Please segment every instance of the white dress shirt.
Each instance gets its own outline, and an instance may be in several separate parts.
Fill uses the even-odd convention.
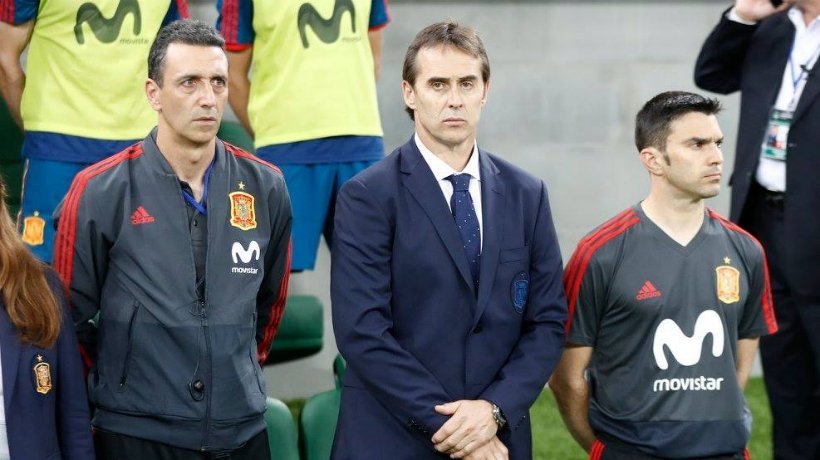
[[[0,460],[6,460],[10,459],[10,455],[8,442],[6,422],[4,398],[5,398],[3,385],[2,372],[2,361],[0,358]]]
[[[477,143],[474,143],[472,153],[468,162],[462,171],[457,171],[437,156],[424,145],[418,135],[415,133],[414,140],[422,156],[433,173],[440,187],[449,209],[450,202],[453,192],[453,186],[448,177],[455,174],[461,174],[465,173],[470,175],[469,192],[471,196],[479,226],[482,248],[483,246],[483,230],[482,207],[481,195],[479,157]]]
[[[801,66],[805,66],[810,69],[815,65],[820,51],[820,18],[815,18],[807,27],[801,10],[795,6],[790,8],[787,14],[795,28],[794,42],[790,61],[786,64],[774,108],[779,110],[794,111],[804,88],[809,72],[803,72]],[[786,191],[786,162],[772,159],[761,156],[755,176],[757,182],[767,189],[782,192]],[[740,18],[732,7],[728,17],[732,21],[748,24],[756,24]],[[802,76],[795,85],[794,81],[802,72]],[[819,74],[812,78],[820,78]]]

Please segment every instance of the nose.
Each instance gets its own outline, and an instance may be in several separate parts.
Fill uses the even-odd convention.
[[[721,165],[723,162],[723,157],[722,150],[720,145],[715,143],[712,149],[712,154],[710,158],[710,165]]]
[[[205,107],[211,107],[215,106],[216,102],[216,96],[214,88],[209,84],[200,85],[199,98],[199,102],[200,106]]]
[[[448,107],[453,108],[461,108],[463,105],[463,98],[461,93],[459,90],[458,85],[453,85],[448,94]]]

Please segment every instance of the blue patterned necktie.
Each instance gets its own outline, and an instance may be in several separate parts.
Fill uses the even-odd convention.
[[[469,187],[471,176],[466,174],[456,174],[446,177],[453,185],[454,190],[450,202],[451,210],[460,233],[475,287],[478,288],[481,246],[480,229],[472,198],[469,192]]]

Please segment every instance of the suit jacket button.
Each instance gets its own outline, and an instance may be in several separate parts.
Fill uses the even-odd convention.
[[[479,324],[477,324],[473,330],[473,333],[478,334],[482,332],[483,330],[483,326],[480,322]]]
[[[201,380],[196,380],[193,384],[193,388],[196,392],[200,392],[204,391],[205,386],[203,381]]]

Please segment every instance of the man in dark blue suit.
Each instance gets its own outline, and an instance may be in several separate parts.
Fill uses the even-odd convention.
[[[566,306],[561,285],[562,265],[544,182],[477,148],[476,129],[489,87],[489,62],[483,45],[473,29],[452,23],[436,23],[420,31],[408,50],[404,63],[402,88],[407,110],[415,124],[416,136],[389,156],[352,179],[341,190],[336,209],[331,282],[334,328],[339,349],[348,362],[333,453],[334,459],[423,459],[427,458],[528,459],[532,456],[528,411],[545,384],[563,349]]]

